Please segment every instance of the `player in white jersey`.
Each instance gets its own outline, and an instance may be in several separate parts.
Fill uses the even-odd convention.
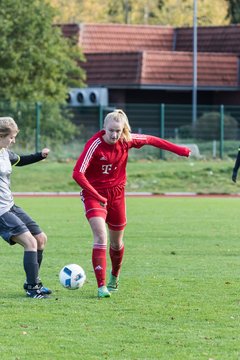
[[[15,143],[16,137],[19,131],[18,127],[14,120],[10,117],[0,117],[0,236],[11,245],[18,243],[24,248],[23,264],[26,275],[26,281],[24,284],[24,288],[28,297],[41,299],[47,298],[51,290],[43,286],[39,277],[39,268],[42,262],[43,252],[47,240],[47,236],[40,228],[36,222],[22,209],[15,205],[10,186],[10,177],[13,165],[22,166],[37,162],[47,157],[50,149],[44,148],[41,152],[29,155],[21,156],[9,150],[10,145]]]

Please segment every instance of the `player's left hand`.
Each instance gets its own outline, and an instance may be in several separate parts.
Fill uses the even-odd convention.
[[[42,148],[41,155],[42,153],[42,157],[47,158],[48,155],[50,151],[51,150],[47,148],[44,148],[43,150]]]
[[[190,157],[191,153],[191,149],[187,147],[184,147],[184,152],[183,156],[188,157]]]

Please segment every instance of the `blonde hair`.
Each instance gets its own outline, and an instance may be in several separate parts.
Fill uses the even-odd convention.
[[[9,117],[0,117],[0,136],[3,137],[7,137],[9,135],[13,132],[17,132],[18,134],[19,130],[18,127],[16,123],[13,118]]]
[[[123,130],[120,139],[127,142],[131,140],[131,128],[129,124],[128,118],[124,111],[120,109],[117,109],[112,112],[107,114],[104,120],[104,129],[110,120],[123,123]]]

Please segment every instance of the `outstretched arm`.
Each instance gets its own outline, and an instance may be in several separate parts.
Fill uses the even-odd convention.
[[[239,147],[237,156],[233,170],[232,175],[232,181],[235,182],[236,182],[237,178],[238,170],[240,166],[240,147]]]
[[[188,147],[175,144],[164,139],[149,135],[133,134],[132,135],[132,142],[131,146],[139,148],[145,145],[151,145],[155,147],[175,153],[180,156],[184,156],[187,157],[190,155],[191,151]]]
[[[48,148],[44,148],[41,152],[33,153],[35,154],[25,155],[19,155],[9,150],[8,151],[10,160],[12,165],[19,166],[23,166],[37,162],[42,160],[46,158],[48,155],[50,151]]]
[[[19,161],[14,165],[19,166],[23,166],[31,164],[42,160],[46,158],[47,158],[48,155],[50,151],[48,148],[44,148],[42,151],[34,154],[27,155],[23,155],[19,156]]]

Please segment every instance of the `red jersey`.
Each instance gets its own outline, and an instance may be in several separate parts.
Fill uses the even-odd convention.
[[[120,140],[114,144],[108,144],[103,140],[104,130],[101,130],[92,137],[86,144],[83,151],[78,159],[73,172],[73,179],[79,184],[81,188],[92,194],[96,199],[102,202],[106,202],[106,199],[99,194],[98,190],[119,186],[125,186],[126,182],[126,168],[128,157],[128,152],[130,148],[140,148],[145,145],[151,145],[161,149],[167,150],[182,156],[188,157],[190,153],[190,149],[186,147],[177,145],[163,139],[149,135],[135,134],[131,134],[132,139],[128,142]]]

